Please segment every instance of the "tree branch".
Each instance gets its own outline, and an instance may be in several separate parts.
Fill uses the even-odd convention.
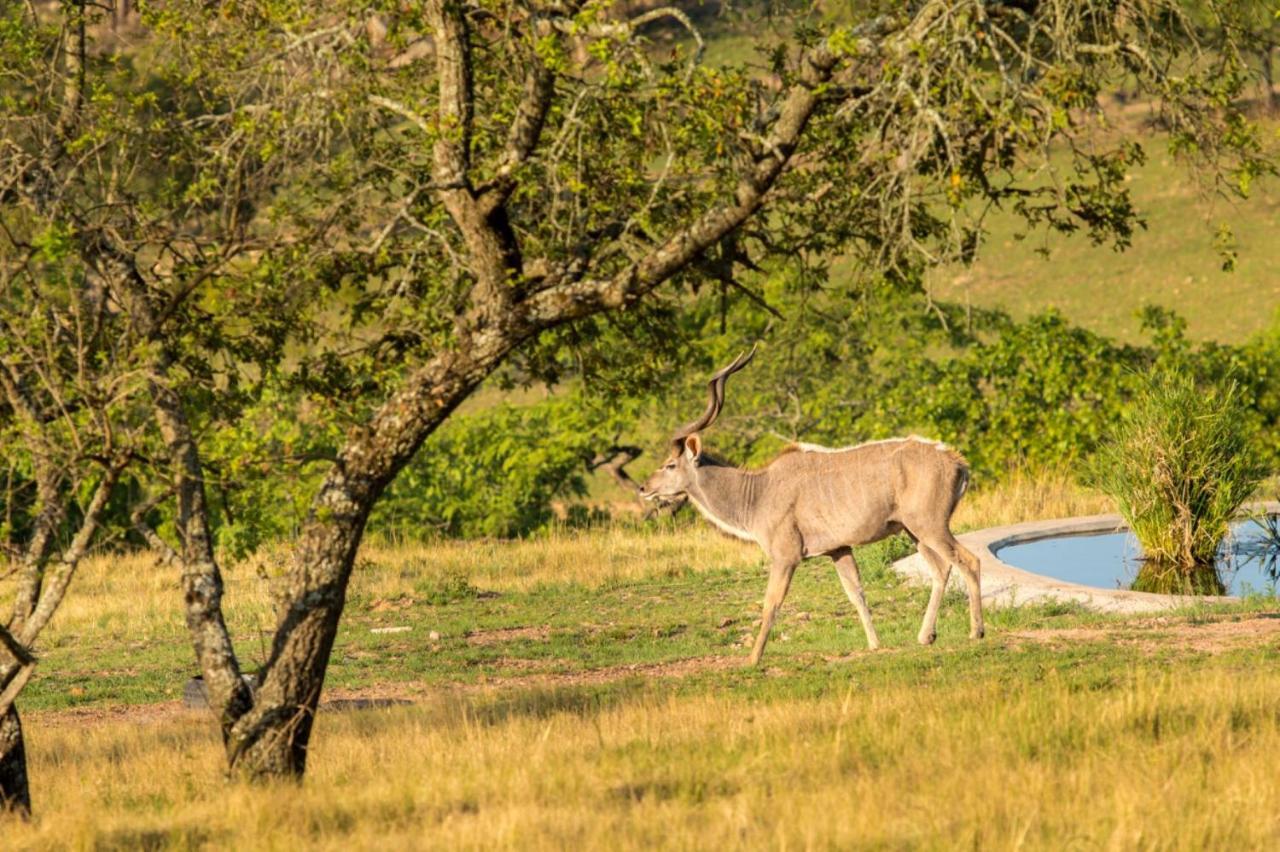
[[[19,640],[30,646],[49,621],[61,602],[76,570],[86,553],[96,533],[111,494],[127,462],[127,458],[120,458],[107,467],[98,483],[89,504],[84,510],[80,525],[53,572],[44,584],[38,603],[18,635]]]
[[[427,16],[435,33],[439,102],[439,129],[433,150],[436,182],[443,185],[460,184],[466,187],[470,160],[473,100],[471,88],[471,63],[468,24],[455,0],[428,0]]]
[[[515,187],[514,172],[527,161],[541,137],[546,117],[554,96],[555,74],[535,52],[531,60],[533,65],[525,80],[523,96],[509,130],[505,151],[493,177],[479,189],[482,205],[486,211],[491,211],[506,202]]]
[[[786,168],[820,99],[817,89],[831,78],[839,57],[822,44],[804,53],[801,72],[782,101],[771,133],[737,184],[732,202],[713,208],[671,236],[639,260],[608,280],[571,280],[545,287],[529,296],[521,305],[527,319],[536,326],[546,327],[601,311],[626,307],[695,261],[702,253],[735,230],[759,210],[766,195]]]
[[[640,487],[630,476],[625,469],[626,465],[633,461],[644,451],[640,448],[631,446],[613,446],[595,456],[587,465],[590,470],[602,468],[614,479],[617,484],[625,490],[638,494]]]
[[[130,513],[130,522],[133,527],[157,554],[161,564],[168,565],[177,564],[182,561],[180,556],[145,520],[145,515],[161,502],[172,494],[171,489],[155,494],[138,503]]]

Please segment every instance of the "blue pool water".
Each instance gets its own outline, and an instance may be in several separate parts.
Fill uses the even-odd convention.
[[[1006,546],[999,549],[996,554],[1001,561],[1027,571],[1082,585],[1108,589],[1129,588],[1137,572],[1141,557],[1140,548],[1130,532],[1064,536]],[[1234,524],[1232,537],[1221,548],[1218,564],[1220,575],[1231,595],[1255,594],[1277,595],[1280,550],[1272,533],[1261,523],[1251,520]]]

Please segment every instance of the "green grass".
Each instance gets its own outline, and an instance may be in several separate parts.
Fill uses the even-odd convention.
[[[1053,307],[1090,330],[1128,342],[1143,340],[1137,313],[1148,304],[1172,308],[1187,319],[1191,338],[1236,343],[1280,320],[1280,243],[1273,237],[1280,227],[1280,190],[1274,180],[1256,182],[1247,201],[1221,197],[1193,180],[1186,168],[1168,153],[1164,136],[1151,132],[1144,141],[1148,161],[1130,175],[1129,186],[1136,208],[1147,227],[1136,232],[1130,247],[1122,252],[1092,245],[1086,236],[1034,233],[1024,238],[1019,218],[997,210],[987,222],[990,233],[973,267],[940,269],[930,275],[928,285],[933,299],[1007,310],[1019,318]],[[706,59],[713,65],[759,60],[751,53],[752,33],[730,27],[709,41]],[[1220,225],[1230,226],[1236,240],[1239,260],[1234,271],[1225,271],[1213,240]],[[1144,106],[1111,104],[1107,107],[1112,123],[1132,125],[1145,117]],[[1262,119],[1264,144],[1274,147],[1280,142],[1280,122]],[[832,266],[835,277],[849,273],[839,260]]]
[[[391,549],[365,560],[357,577],[330,666],[328,685],[353,690],[387,684],[467,684],[502,678],[559,675],[631,665],[646,666],[690,658],[743,655],[742,637],[753,633],[766,578],[759,557],[747,550],[730,565],[701,566],[677,560],[653,575],[617,580],[606,575],[559,582],[536,580],[527,590],[483,579],[483,569],[468,574],[416,557],[398,559]],[[139,631],[132,611],[100,600],[94,616],[49,629],[39,674],[23,694],[23,707],[34,710],[165,701],[176,698],[193,667],[175,591],[170,601],[157,595],[155,605],[170,610]],[[780,663],[797,654],[809,662],[864,649],[863,632],[828,562],[817,559],[801,567],[788,600],[787,613],[774,635],[769,659]],[[897,541],[864,548],[859,557],[868,581],[882,639],[891,646],[912,644],[928,591],[908,585],[887,569],[888,557],[906,553]],[[229,570],[229,616],[248,664],[264,655],[266,641],[257,639],[274,623],[245,568]],[[961,642],[967,631],[965,609],[958,596],[946,609],[940,628],[945,640]],[[489,641],[489,633],[536,627],[539,635]],[[1086,615],[1049,616],[1075,625]],[[677,541],[715,533],[677,533]],[[387,627],[409,627],[407,632],[373,633]],[[1018,620],[1041,623],[1027,612],[1018,612]]]

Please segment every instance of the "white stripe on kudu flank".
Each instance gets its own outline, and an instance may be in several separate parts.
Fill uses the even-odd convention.
[[[903,438],[894,438],[870,441],[855,445],[836,448],[831,448],[809,443],[797,443],[796,447],[803,452],[820,453],[841,453],[870,446],[911,441],[928,445],[939,451],[949,451],[950,449],[945,443],[917,436],[910,436]]]

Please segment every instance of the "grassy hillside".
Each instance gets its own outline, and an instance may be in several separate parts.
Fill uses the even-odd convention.
[[[929,283],[935,298],[1006,309],[1020,317],[1052,306],[1060,309],[1068,318],[1095,331],[1129,341],[1139,338],[1138,310],[1152,303],[1175,309],[1187,319],[1190,334],[1197,339],[1237,342],[1274,322],[1280,301],[1280,189],[1273,183],[1260,186],[1252,199],[1242,203],[1206,197],[1180,166],[1163,153],[1158,139],[1151,142],[1149,162],[1132,176],[1131,187],[1136,205],[1149,227],[1137,233],[1129,250],[1121,253],[1091,245],[1087,239],[1037,236],[1018,241],[1013,216],[997,214],[992,221],[992,235],[981,260],[972,269],[939,271]],[[1239,263],[1234,272],[1224,272],[1212,241],[1218,224],[1230,225],[1238,241]],[[1047,247],[1048,258],[1037,252]]]
[[[1173,308],[1188,318],[1189,332],[1195,339],[1236,342],[1276,322],[1280,304],[1280,184],[1261,182],[1247,202],[1236,202],[1207,194],[1167,152],[1163,139],[1153,133],[1146,146],[1149,161],[1132,175],[1131,189],[1137,208],[1149,226],[1135,235],[1131,249],[1121,253],[1091,245],[1087,238],[1037,235],[1019,241],[1014,216],[997,213],[990,222],[991,234],[980,262],[970,269],[942,270],[928,282],[933,298],[1007,310],[1019,318],[1052,307],[1091,330],[1128,341],[1139,340],[1138,310],[1151,303]],[[751,46],[755,35],[742,24],[722,22],[709,28],[706,61],[716,63],[759,62]],[[1237,239],[1239,262],[1235,272],[1224,272],[1212,242],[1221,223],[1231,226]],[[1145,106],[1111,104],[1107,107],[1112,122],[1129,123],[1146,118]],[[1264,119],[1264,141],[1271,146],[1280,143],[1280,121]],[[839,20],[839,5],[824,10]]]

